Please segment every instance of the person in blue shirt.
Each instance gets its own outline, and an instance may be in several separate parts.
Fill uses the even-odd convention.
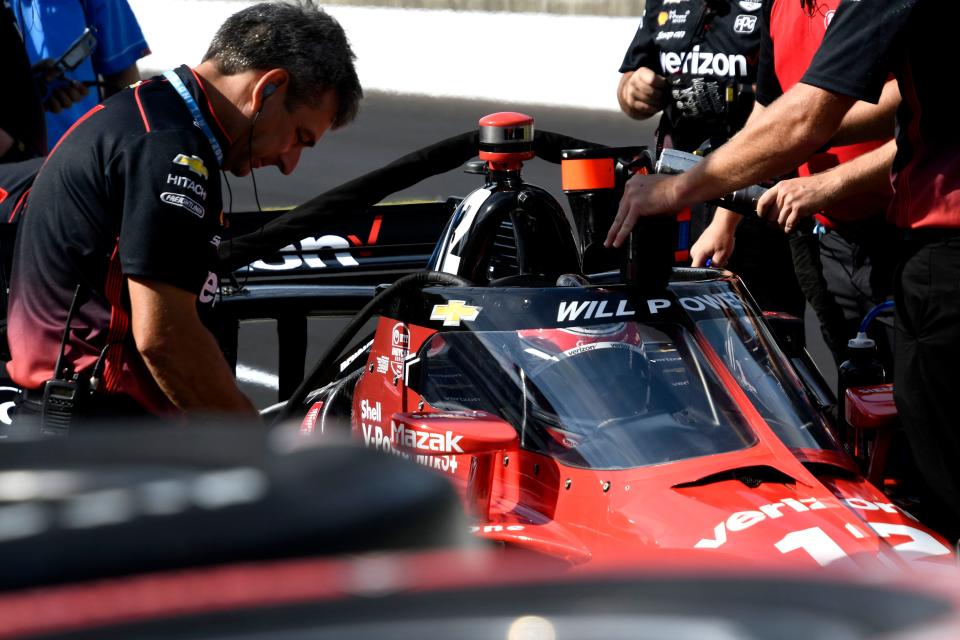
[[[51,103],[55,96],[48,90],[46,116],[49,146],[53,147],[74,122],[103,99],[140,79],[136,61],[149,54],[150,50],[127,0],[12,0],[10,3],[21,29],[29,58],[34,64],[59,58],[82,33],[88,27],[94,29],[97,43],[90,56],[73,70],[65,72],[66,78],[99,89],[90,91],[71,106],[63,108]],[[47,85],[55,88],[56,79]]]

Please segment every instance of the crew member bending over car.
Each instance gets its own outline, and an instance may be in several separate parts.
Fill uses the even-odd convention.
[[[218,412],[256,413],[247,398],[240,392],[212,334],[204,327],[200,316],[214,304],[218,292],[217,249],[224,225],[219,170],[243,176],[259,166],[276,165],[285,175],[293,171],[304,147],[312,147],[328,129],[342,126],[354,119],[362,92],[353,64],[354,56],[340,24],[310,1],[295,4],[263,2],[232,15],[218,31],[199,67],[183,66],[123,91],[90,111],[54,149],[37,177],[21,217],[12,275],[9,327],[12,361],[7,367],[14,381],[26,389],[14,425],[27,414],[60,411],[42,402],[51,380],[74,385],[81,390],[76,410],[81,417]],[[55,371],[62,340],[64,356],[59,371]]]
[[[932,61],[940,60],[960,18],[960,4],[933,0],[900,0],[892,4],[875,0],[843,0],[812,63],[800,81],[755,118],[723,148],[681,176],[636,176],[629,181],[616,218],[608,234],[607,245],[620,246],[640,215],[668,214],[695,202],[704,201],[788,171],[827,142],[857,99],[876,101],[891,70],[897,78],[903,103],[897,113],[897,146],[891,172],[894,194],[887,216],[902,231],[906,244],[895,278],[895,399],[918,465],[928,484],[945,502],[955,525],[960,521],[960,404],[956,403],[957,365],[960,360],[960,162],[960,127],[951,104],[942,99],[942,78]],[[857,180],[857,188],[886,189],[880,171],[869,170],[875,154],[883,161],[886,147],[865,156],[866,174]],[[777,196],[778,207],[786,202]]]
[[[657,132],[657,147],[692,152],[708,140],[715,145],[721,144],[744,125],[753,105],[761,31],[759,22],[763,3],[757,0],[685,0],[679,3],[667,0],[647,0],[639,27],[623,58],[617,97],[622,110],[630,118],[645,120],[662,110]],[[733,234],[722,236],[725,244],[713,253],[712,264],[719,267],[727,266],[741,276],[763,309],[781,311],[803,318],[805,301],[794,273],[787,238],[759,220],[750,220],[736,229],[736,249]],[[709,224],[715,207],[698,203],[692,208],[691,239],[695,241]]]

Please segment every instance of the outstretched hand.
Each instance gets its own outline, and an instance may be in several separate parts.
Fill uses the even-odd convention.
[[[790,232],[798,221],[821,211],[832,202],[832,195],[823,174],[782,181],[770,188],[758,201],[757,212],[760,217],[774,221],[786,232]]]
[[[711,260],[711,266],[721,268],[725,266],[733,252],[735,244],[735,236],[736,226],[728,228],[715,224],[711,224],[704,231],[690,249],[691,266],[696,268],[706,266],[707,260]]]
[[[673,176],[636,174],[626,182],[624,194],[620,202],[618,212],[604,242],[605,247],[620,247],[635,225],[638,218],[642,216],[662,215],[673,213],[682,208],[677,202],[674,189],[677,178]]]

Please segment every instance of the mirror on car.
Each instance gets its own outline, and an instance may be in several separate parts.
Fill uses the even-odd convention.
[[[412,453],[431,455],[475,455],[500,452],[514,449],[518,442],[518,434],[515,428],[497,416],[483,411],[468,410],[460,411],[397,413],[392,416],[396,447]]]
[[[472,455],[466,490],[466,508],[471,516],[483,520],[489,518],[495,463],[498,454],[505,454],[514,450],[519,446],[519,437],[515,428],[497,416],[484,411],[467,410],[460,411],[397,413],[392,416],[394,440],[394,446],[417,456],[447,456]]]

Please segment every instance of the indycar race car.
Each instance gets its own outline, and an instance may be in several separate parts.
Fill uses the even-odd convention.
[[[683,216],[642,219],[621,255],[600,248],[627,176],[655,168],[644,148],[606,148],[535,130],[531,117],[506,112],[481,119],[479,131],[436,144],[318,198],[293,212],[220,244],[224,263],[238,270],[221,303],[223,344],[236,357],[238,322],[259,316],[279,319],[281,403],[263,412],[271,421],[297,420],[304,438],[348,434],[362,445],[411,460],[449,478],[458,490],[478,538],[558,559],[573,566],[640,561],[652,554],[689,551],[761,562],[933,567],[955,564],[951,543],[913,518],[872,483],[838,440],[830,410],[833,400],[812,362],[791,336],[791,319],[762,314],[737,276],[718,269],[676,268],[688,224]],[[485,184],[463,199],[430,205],[366,206],[421,178],[459,165],[480,147],[480,162],[467,165]],[[303,375],[307,315],[359,310],[308,375]],[[562,161],[564,189],[572,202],[569,216],[548,193],[521,180],[522,163],[536,155]],[[315,236],[331,217],[362,209],[352,223],[364,228],[339,236]],[[440,235],[430,252],[421,232],[425,228]],[[750,192],[732,197],[732,205],[755,200]],[[870,479],[883,481],[875,467]]]

